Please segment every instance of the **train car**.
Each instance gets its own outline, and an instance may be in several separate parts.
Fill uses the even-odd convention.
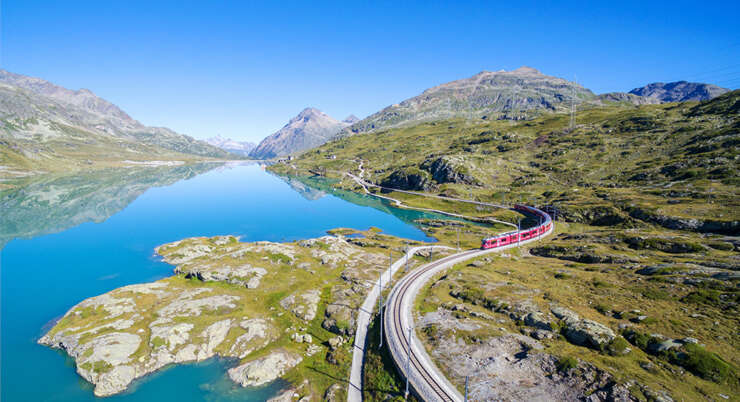
[[[493,237],[483,239],[481,243],[481,249],[487,249],[499,247],[534,238],[548,232],[552,226],[552,221],[550,215],[541,210],[527,205],[516,204],[513,209],[527,214],[539,217],[539,225],[533,228],[504,233]]]

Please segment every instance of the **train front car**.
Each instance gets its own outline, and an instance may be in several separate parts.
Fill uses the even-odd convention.
[[[496,238],[486,238],[482,240],[481,245],[481,249],[487,249],[491,248],[496,247]]]

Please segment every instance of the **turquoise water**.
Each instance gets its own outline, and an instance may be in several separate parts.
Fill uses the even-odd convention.
[[[392,209],[377,200],[364,199],[360,205],[280,178],[266,173],[256,164],[184,173],[180,170],[176,173],[187,180],[158,182],[150,177],[121,186],[109,178],[85,184],[95,196],[79,194],[79,179],[63,181],[74,183],[73,189],[66,192],[58,180],[47,188],[35,186],[36,204],[31,203],[31,191],[19,191],[3,197],[1,206],[13,205],[15,221],[6,218],[0,222],[9,227],[28,238],[10,240],[0,252],[0,375],[0,400],[5,401],[95,401],[91,386],[75,373],[73,361],[62,352],[40,346],[35,343],[53,321],[81,300],[128,284],[152,281],[170,275],[173,268],[153,256],[155,246],[187,237],[234,234],[246,241],[265,240],[280,241],[319,236],[334,227],[366,228],[375,226],[390,234],[420,240],[430,240],[411,221],[422,215],[416,212]],[[212,359],[201,363],[173,366],[137,382],[130,392],[109,398],[113,401],[179,401],[224,400],[261,401],[275,394],[284,384],[278,382],[259,389],[242,389],[233,385],[224,373],[230,362]],[[80,215],[99,222],[88,222],[69,227]],[[49,233],[51,227],[58,227],[58,233],[33,235],[35,226],[38,233]],[[19,210],[30,204],[36,205],[24,214]],[[155,171],[159,177],[170,171]],[[50,215],[59,225],[48,222]],[[127,197],[121,206],[115,203]]]

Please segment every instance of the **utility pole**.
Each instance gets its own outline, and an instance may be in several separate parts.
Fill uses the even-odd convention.
[[[392,266],[393,262],[392,257],[392,249],[390,250],[389,263],[389,268],[388,273],[389,271],[389,276],[388,285],[389,283],[389,286],[392,281]]]
[[[409,326],[408,329],[408,349],[407,353],[406,370],[406,382],[405,395],[405,399],[408,400],[409,390],[410,364],[411,342],[411,326]]]
[[[519,218],[517,224],[517,246],[521,245],[520,244],[520,228],[521,218]]]
[[[574,129],[575,125],[575,115],[576,107],[575,103],[576,97],[576,93],[575,86],[573,87],[572,96],[571,108],[570,119],[570,123],[569,127],[571,131]],[[577,76],[576,79],[577,81]]]
[[[537,231],[536,236],[538,242],[541,234],[540,232],[542,219],[541,216],[538,216],[538,220]]]
[[[407,243],[405,259],[405,265],[404,272],[407,272],[408,268],[408,264],[409,254],[410,250]]]
[[[465,392],[464,401],[467,402],[468,400],[468,376],[466,376],[465,381]]]
[[[457,231],[457,247],[458,253],[460,250],[460,229],[458,226]]]
[[[383,348],[382,347],[383,337],[383,317],[382,310],[383,306],[382,285],[382,271],[379,278],[379,314],[380,326],[380,330],[379,349]]]
[[[430,246],[430,254],[429,261],[431,262],[433,258],[433,246]]]

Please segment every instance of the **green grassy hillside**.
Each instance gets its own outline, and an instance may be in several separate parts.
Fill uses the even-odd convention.
[[[635,400],[658,400],[669,394],[676,400],[736,400],[739,390],[740,347],[736,333],[740,323],[740,240],[740,206],[738,170],[740,135],[740,91],[734,91],[709,101],[636,106],[615,104],[578,111],[573,130],[567,114],[551,114],[529,121],[448,120],[342,138],[270,168],[278,174],[296,176],[322,175],[334,180],[334,187],[362,191],[345,173],[364,174],[365,179],[389,187],[506,204],[521,202],[557,210],[556,234],[533,245],[455,267],[427,285],[417,301],[419,319],[426,323],[418,332],[433,359],[462,390],[464,377],[470,375],[474,384],[485,380],[456,362],[468,361],[474,353],[482,358],[521,334],[538,341],[540,349],[526,350],[518,362],[526,360],[532,366],[523,380],[539,378],[531,389],[554,393],[562,383],[571,384],[569,397],[582,398],[605,391],[604,384],[588,380],[593,375],[615,385],[610,392],[625,392]],[[549,314],[552,306],[560,306],[613,332],[613,340],[597,346],[580,343],[570,324]],[[510,213],[472,205],[391,192],[407,204],[440,209],[477,217],[492,216],[512,220]],[[505,370],[487,398],[500,399],[514,398],[506,392],[520,388],[513,372]],[[442,224],[434,234],[444,243],[454,245],[455,226]],[[467,239],[466,246],[473,246],[475,239]],[[388,377],[395,369],[387,364]],[[541,319],[548,322],[543,333]]]
[[[357,135],[337,140],[315,149],[288,163],[275,165],[272,169],[278,173],[304,175],[318,172],[330,177],[341,177],[346,170],[357,173],[358,161],[363,160],[367,179],[390,187],[420,190],[454,196],[472,196],[477,199],[504,203],[527,202],[539,205],[556,204],[566,220],[597,225],[634,225],[638,220],[670,228],[733,234],[739,233],[738,163],[740,138],[740,91],[735,91],[706,102],[636,106],[616,105],[588,109],[577,113],[577,125],[572,131],[568,129],[569,115],[553,114],[530,121],[445,120],[404,128]]]

